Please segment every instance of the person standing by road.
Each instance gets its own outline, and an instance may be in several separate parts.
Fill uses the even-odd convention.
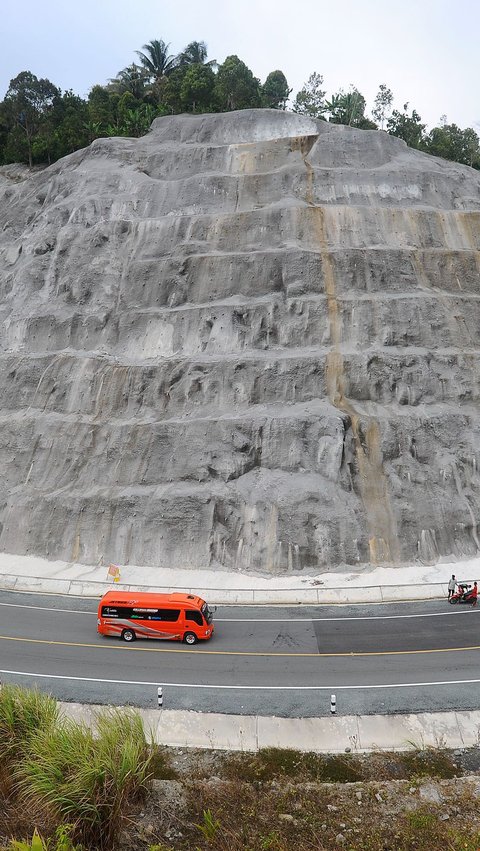
[[[448,583],[448,600],[450,600],[451,596],[455,593],[456,585],[456,580],[455,575],[452,575],[452,576]]]
[[[475,581],[473,587],[468,596],[469,601],[471,601],[472,605],[472,607],[475,607],[477,603],[477,596],[478,592],[477,585],[477,581]]]

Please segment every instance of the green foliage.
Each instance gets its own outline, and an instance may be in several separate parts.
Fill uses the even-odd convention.
[[[36,830],[34,831],[31,842],[23,841],[13,840],[8,847],[8,851],[82,851],[82,846],[73,844],[71,838],[71,826],[59,826],[52,841],[44,841]]]
[[[174,780],[178,778],[178,772],[172,767],[170,753],[168,749],[164,747],[156,745],[152,745],[151,750],[149,768],[149,772],[154,779],[169,780]]]
[[[455,124],[444,124],[443,126],[433,128],[425,139],[425,150],[429,153],[449,160],[453,160],[466,165],[480,167],[480,157],[479,138],[476,132],[471,128],[467,128],[463,131]]]
[[[207,62],[207,58],[208,52],[206,43],[203,41],[193,41],[187,45],[187,46],[178,57],[178,61],[180,65],[185,65],[206,64],[213,67],[217,64],[215,59]]]
[[[170,52],[170,45],[162,39],[153,39],[136,52],[139,62],[128,65],[105,85],[93,85],[86,101],[71,91],[61,92],[49,79],[39,79],[30,71],[23,71],[11,80],[6,96],[0,104],[0,165],[10,163],[47,164],[90,144],[95,138],[113,136],[139,137],[148,132],[154,117],[185,112],[202,113],[265,107],[285,110],[291,90],[283,72],[278,69],[269,73],[263,85],[237,55],[229,55],[220,65],[214,60],[209,60],[206,42],[194,39],[177,55]],[[462,129],[445,121],[426,135],[420,115],[405,104],[402,111],[392,110],[393,94],[385,84],[380,84],[372,110],[372,119],[367,116],[365,98],[354,85],[347,93],[341,89],[326,100],[322,74],[314,72],[294,98],[292,111],[333,122],[363,129],[386,128],[389,133],[403,139],[409,146],[480,169],[480,151],[478,135],[472,128]]]
[[[364,97],[356,88],[352,87],[350,91],[346,93],[341,90],[332,96],[330,100],[325,102],[325,109],[329,116],[330,122],[350,126],[361,127],[365,121],[365,114],[366,102]]]
[[[110,80],[111,89],[119,94],[130,93],[133,97],[138,99],[143,97],[148,77],[144,68],[133,63],[117,73],[116,77]]]
[[[217,819],[215,819],[210,809],[203,810],[203,823],[195,825],[201,832],[208,843],[213,843],[221,826],[221,822]]]
[[[154,39],[147,44],[143,45],[143,51],[136,51],[142,66],[148,77],[157,80],[169,75],[178,64],[178,57],[169,54],[169,49],[170,45],[165,43],[162,39]]]
[[[325,97],[326,91],[321,88],[323,84],[323,76],[314,72],[308,79],[301,90],[296,95],[293,106],[293,111],[302,114],[306,114],[316,118],[321,118],[325,110]]]
[[[385,121],[390,111],[393,100],[393,92],[384,84],[380,84],[379,89],[374,102],[374,109],[371,111],[373,116],[383,130]]]
[[[31,744],[32,739],[42,730],[48,735],[58,720],[58,710],[56,702],[53,698],[36,690],[28,690],[14,685],[4,684],[0,690],[0,752],[5,763],[15,762],[25,755]]]
[[[389,133],[402,139],[411,147],[416,148],[420,148],[422,144],[424,130],[426,125],[421,123],[421,117],[414,108],[409,116],[408,112],[408,102],[403,106],[403,112],[394,109],[387,122],[387,129]]]
[[[205,112],[212,108],[214,96],[215,79],[215,75],[211,67],[207,65],[197,64],[191,64],[186,70],[180,86],[180,97],[183,107],[189,111],[196,112]]]
[[[362,775],[359,767],[350,756],[329,756],[313,753],[303,753],[293,749],[275,748],[265,748],[260,750],[255,754],[233,754],[224,761],[224,773],[228,779],[236,779],[248,782],[267,781],[281,777],[288,777],[294,780],[300,779],[304,780],[326,782],[354,782],[362,779]]]
[[[32,147],[33,141],[40,131],[53,107],[54,99],[60,96],[60,91],[47,79],[39,79],[29,71],[24,71],[11,80],[4,101],[7,124],[18,140],[23,135],[29,166],[33,165],[33,152]]]
[[[136,714],[112,710],[98,715],[96,736],[91,730],[67,720],[47,729],[38,729],[37,734],[30,739],[28,751],[17,767],[16,774],[21,791],[39,801],[57,821],[65,821],[72,825],[72,836],[88,844],[112,845],[116,837],[126,805],[140,799],[144,795],[150,775],[150,757],[140,717]]]
[[[418,777],[438,777],[444,779],[450,779],[456,776],[457,769],[450,754],[440,750],[430,749],[420,750],[409,751],[399,755],[399,759],[405,770],[407,777],[411,779]]]
[[[268,75],[262,87],[262,103],[265,107],[285,110],[287,101],[292,90],[288,85],[287,79],[281,70],[274,70]]]
[[[249,68],[235,55],[227,57],[219,67],[215,82],[215,94],[221,111],[226,111],[253,108],[258,108],[261,104],[260,83]]]

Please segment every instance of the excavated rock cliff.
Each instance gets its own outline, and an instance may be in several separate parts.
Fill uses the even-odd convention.
[[[480,309],[480,174],[468,168],[421,154],[383,132],[361,131],[278,111],[262,110],[216,115],[157,118],[149,135],[140,139],[103,139],[17,184],[4,172],[0,187],[0,550],[71,560],[190,567],[216,566],[276,572],[381,562],[389,563],[476,553],[479,545],[480,478],[479,351]]]

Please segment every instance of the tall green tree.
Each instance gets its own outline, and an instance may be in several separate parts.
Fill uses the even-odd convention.
[[[276,70],[269,73],[262,87],[261,93],[263,105],[269,108],[272,108],[285,110],[287,101],[292,90],[289,88],[287,80],[284,74],[281,70]]]
[[[99,85],[94,85],[88,96],[88,122],[91,126],[89,132],[94,134],[90,140],[91,142],[97,135],[102,135],[102,131],[106,131],[106,128],[116,123],[118,112],[118,105],[120,98],[119,92],[113,92],[104,87]]]
[[[217,65],[216,59],[207,61],[208,51],[206,43],[203,41],[191,41],[178,56],[178,64],[183,65],[207,65],[213,68]]]
[[[181,101],[184,107],[187,111],[198,112],[206,111],[212,108],[214,99],[215,75],[211,67],[197,63],[188,66],[188,67],[181,83],[180,92]]]
[[[323,76],[314,71],[310,76],[300,91],[296,95],[293,105],[293,111],[297,113],[310,115],[315,118],[322,118],[325,110],[325,97],[326,91],[322,89],[323,81]]]
[[[111,79],[110,83],[112,90],[117,92],[121,95],[126,92],[130,93],[133,97],[139,99],[143,97],[148,77],[144,68],[133,63],[117,73],[116,77]]]
[[[162,39],[156,39],[151,41],[147,44],[143,45],[143,51],[136,51],[142,66],[152,80],[158,80],[169,75],[178,64],[179,60],[177,56],[169,53],[170,45],[165,43]]]
[[[236,110],[259,107],[261,103],[260,82],[253,74],[246,64],[235,55],[230,55],[219,67],[215,82],[215,96],[222,111]]]
[[[39,134],[42,124],[46,123],[53,106],[54,99],[60,97],[60,90],[47,79],[38,79],[31,71],[24,71],[11,80],[4,100],[5,108],[12,134],[19,144],[19,159],[28,159],[28,165],[32,166],[34,157],[33,148],[35,137]]]
[[[46,147],[46,159],[55,160],[73,152],[78,149],[87,146],[91,141],[90,135],[87,128],[89,119],[88,106],[87,102],[70,90],[63,93],[60,97],[55,99],[50,117],[50,129],[51,137]]]
[[[374,107],[372,111],[373,116],[380,126],[383,130],[385,121],[389,116],[393,99],[393,92],[384,84],[380,84],[374,103]]]
[[[409,146],[417,149],[422,146],[424,132],[426,125],[421,122],[421,117],[413,108],[411,114],[407,113],[409,104],[405,103],[403,107],[403,112],[394,109],[387,121],[387,129],[388,133],[403,139]]]

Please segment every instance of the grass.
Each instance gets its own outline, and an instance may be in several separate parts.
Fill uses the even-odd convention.
[[[401,753],[324,755],[267,747],[255,754],[208,754],[202,759],[182,753],[177,774],[172,765],[170,750],[147,743],[140,717],[133,711],[110,710],[97,715],[95,731],[60,717],[54,700],[38,693],[7,686],[0,691],[0,780],[2,764],[6,783],[0,785],[0,834],[4,834],[5,851],[92,851],[98,849],[149,851],[292,851],[439,851],[478,851],[480,847],[480,820],[475,783],[447,784],[460,771],[449,752],[431,749]],[[443,798],[441,805],[424,801],[418,789],[426,778],[447,778],[447,783],[437,786]],[[146,797],[153,778],[178,781],[170,786],[160,784],[156,795]],[[408,782],[389,783],[391,777]],[[32,831],[35,825],[45,838]]]
[[[58,822],[63,821],[72,825],[72,838],[88,845],[96,844],[101,848],[111,847],[117,837],[125,810],[144,796],[150,776],[150,755],[140,717],[132,712],[111,711],[98,715],[96,735],[89,729],[66,719],[47,730],[39,730],[31,740],[28,751],[16,771],[19,788],[26,798],[33,797],[39,807]]]
[[[0,690],[0,752],[2,760],[2,765],[9,765],[19,759],[28,749],[31,741],[37,734],[39,730],[51,730],[58,721],[58,709],[55,699],[35,689],[29,690],[16,686],[7,684],[2,686]]]
[[[236,779],[251,782],[272,780],[281,777],[295,779],[301,778],[308,781],[319,782],[337,782],[342,783],[358,781],[364,779],[359,763],[351,755],[329,756],[313,753],[304,753],[291,749],[272,748],[263,748],[254,754],[232,754],[225,759],[223,764],[222,773],[225,778],[232,780]]]
[[[126,814],[144,798],[153,775],[168,774],[168,761],[165,753],[161,759],[159,750],[152,750],[146,740],[141,717],[133,711],[106,710],[98,715],[94,731],[72,721],[60,718],[56,700],[38,691],[7,685],[0,689],[0,829],[11,831],[13,822],[24,833],[24,826],[29,820],[51,835],[59,824],[70,825],[68,833],[62,832],[42,845],[38,835],[33,835],[32,842],[36,848],[58,851],[70,851],[69,842],[104,849],[114,846]],[[1,814],[3,808],[6,812],[5,819]]]
[[[399,756],[399,763],[404,767],[407,778],[436,777],[444,779],[450,779],[454,777],[459,773],[457,768],[451,755],[439,750],[429,749],[406,752]]]
[[[151,747],[149,768],[151,773],[152,778],[162,780],[174,780],[178,778],[178,772],[172,767],[170,754],[168,748],[153,744]]]

